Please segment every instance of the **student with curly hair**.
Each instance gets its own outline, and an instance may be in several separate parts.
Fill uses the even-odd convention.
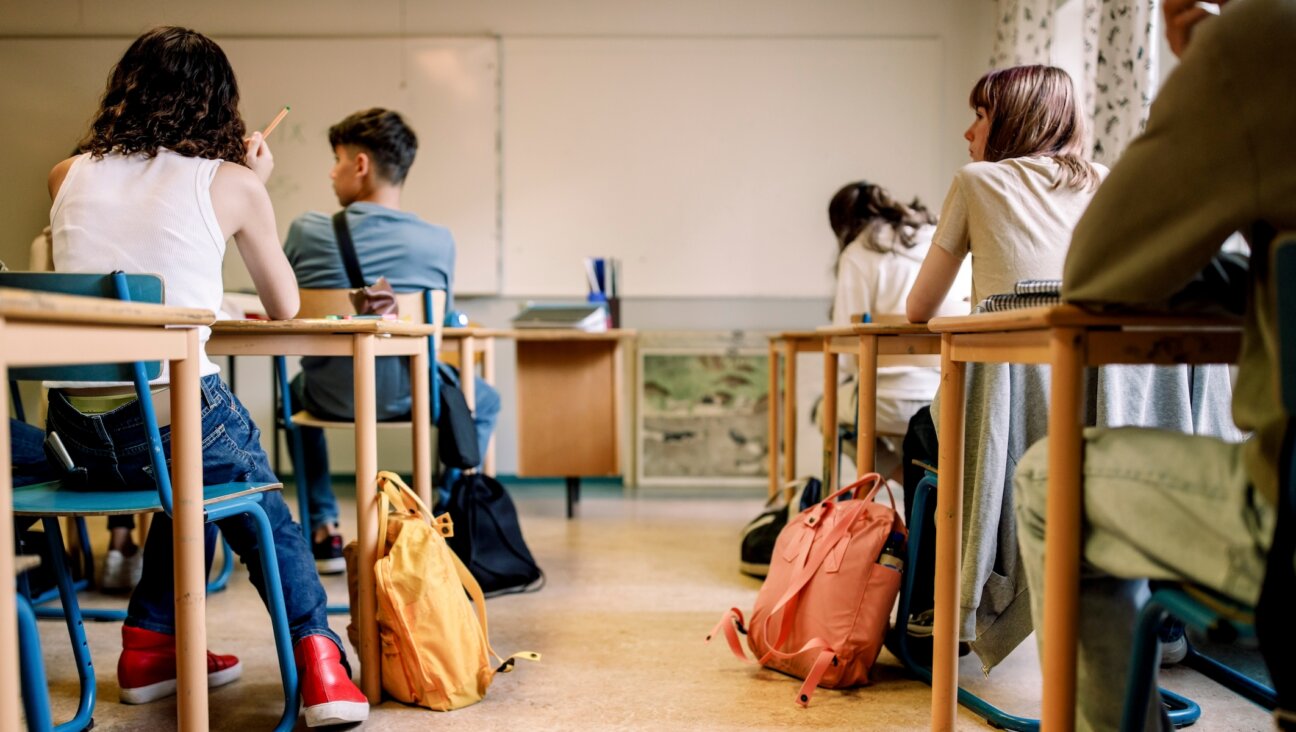
[[[829,222],[837,239],[838,253],[835,268],[837,283],[831,314],[833,324],[850,324],[851,318],[866,313],[874,320],[904,317],[905,301],[931,245],[937,219],[918,198],[907,204],[894,199],[888,190],[874,183],[859,181],[843,186],[831,199],[828,209]],[[898,458],[893,438],[904,435],[912,414],[929,404],[939,387],[938,367],[884,366],[877,368],[876,429],[879,436],[878,469],[885,474],[891,472]],[[845,361],[846,378],[838,390],[838,417],[842,425],[853,429],[858,400],[857,373],[851,358]],[[963,277],[952,286],[944,302],[943,313],[951,315],[966,311],[968,292],[967,269]],[[853,456],[853,445],[849,441],[843,448]]]
[[[56,164],[49,177],[54,268],[59,272],[152,272],[164,276],[166,305],[219,310],[223,292],[222,265],[227,240],[232,237],[271,318],[292,318],[299,306],[296,280],[278,242],[273,210],[265,187],[274,159],[259,132],[248,138],[238,110],[239,94],[234,72],[219,45],[195,31],[161,26],[138,37],[116,64],[80,155]],[[301,685],[306,723],[310,726],[364,721],[368,703],[350,679],[340,638],[328,628],[324,593],[307,543],[278,492],[268,492],[261,504],[271,522]],[[94,388],[51,388],[48,427],[60,434],[72,458],[98,485],[125,490],[152,483],[141,409],[129,384],[109,384]],[[175,613],[171,521],[158,513],[146,542],[142,577],[130,600],[117,676],[123,703],[146,703],[175,693]],[[209,328],[200,334],[204,481],[209,484],[237,481],[278,482],[262,449],[258,429],[204,352]],[[218,522],[221,532],[247,565],[253,583],[264,597],[256,536],[250,521],[241,516]],[[208,653],[209,686],[227,684],[242,675],[238,658]],[[153,382],[154,399],[166,404],[167,371]],[[216,539],[215,527],[208,525],[208,557]],[[162,427],[163,447],[169,451],[169,428]]]

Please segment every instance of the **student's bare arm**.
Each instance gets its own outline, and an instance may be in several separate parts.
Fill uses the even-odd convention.
[[[76,158],[72,157],[60,162],[51,170],[48,179],[48,188],[51,201],[55,199],[68,171]]]
[[[906,315],[911,323],[924,323],[940,313],[945,300],[959,273],[963,261],[937,245],[932,244],[906,301]]]
[[[272,205],[261,178],[248,167],[225,162],[218,169],[211,187],[211,197],[217,221],[225,238],[233,237],[268,315],[275,319],[291,318],[297,313],[299,302],[296,279],[279,243]]]

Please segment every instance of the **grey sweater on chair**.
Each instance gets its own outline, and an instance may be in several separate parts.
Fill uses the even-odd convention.
[[[1032,444],[1047,435],[1050,379],[1048,367],[1013,364],[972,364],[968,371],[964,474],[963,544],[960,584],[960,639],[970,643],[987,673],[1032,633],[1029,592],[1019,556],[1013,506],[1012,479],[1018,460]],[[1227,366],[1186,367],[1110,366],[1090,371],[1086,424],[1103,427],[1144,426],[1241,441],[1244,435],[1233,425],[1229,408],[1232,390]],[[933,420],[939,425],[939,398],[932,405]]]

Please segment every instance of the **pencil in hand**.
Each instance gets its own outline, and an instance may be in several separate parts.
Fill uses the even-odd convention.
[[[289,106],[285,105],[282,109],[262,132],[262,139],[268,138],[271,133],[279,124],[290,110]]]

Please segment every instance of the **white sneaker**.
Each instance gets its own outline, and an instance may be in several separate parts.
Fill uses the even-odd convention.
[[[105,558],[101,587],[105,592],[124,592],[129,591],[137,585],[142,575],[143,550],[139,547],[133,555],[127,556],[118,550],[109,550]]]
[[[1175,640],[1161,643],[1161,648],[1160,667],[1166,667],[1173,666],[1183,661],[1187,654],[1188,648],[1188,641],[1185,635],[1181,634]]]
[[[907,632],[910,637],[930,637],[933,635],[934,621],[934,609],[928,609],[916,616],[911,616],[907,624]]]

